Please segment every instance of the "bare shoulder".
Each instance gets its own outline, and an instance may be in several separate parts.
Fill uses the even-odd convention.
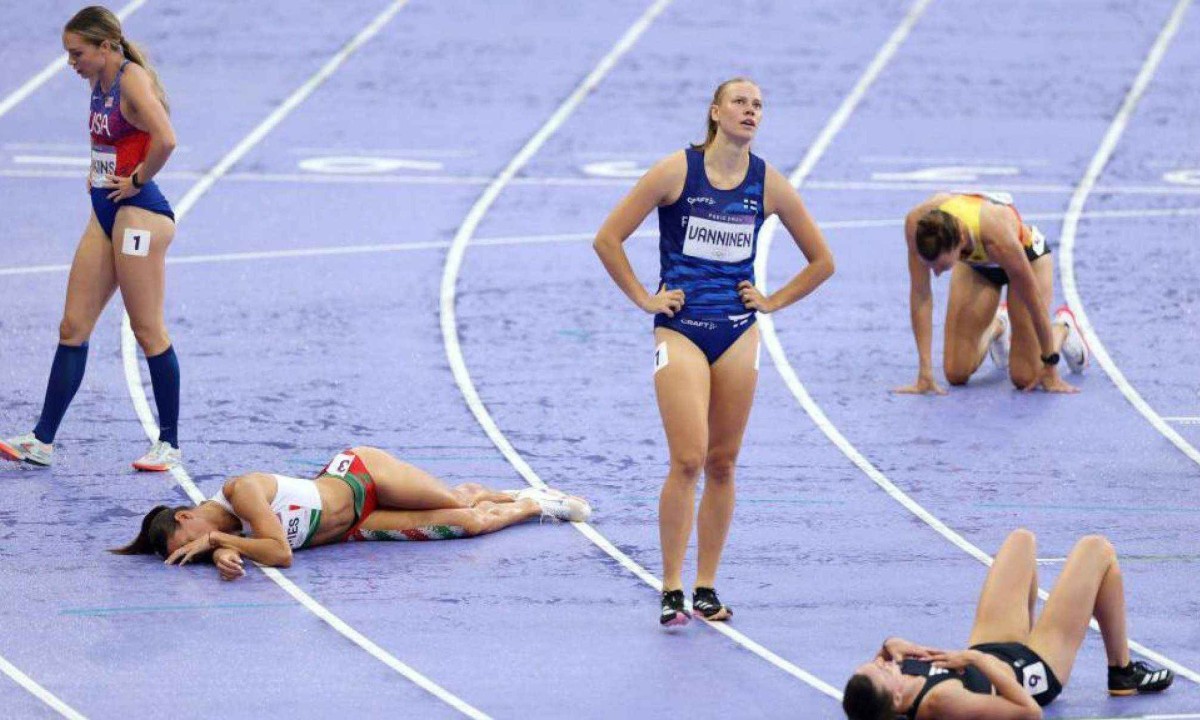
[[[980,220],[980,228],[984,238],[988,239],[1013,235],[1019,235],[1019,228],[1020,222],[1017,215],[1012,210],[1011,206],[992,203],[985,203],[981,209]]]
[[[662,158],[653,165],[647,173],[647,177],[653,176],[666,180],[676,180],[681,181],[686,177],[687,169],[686,151],[679,150]]]
[[[656,204],[663,205],[668,205],[676,201],[683,190],[687,175],[687,162],[685,150],[679,150],[661,159],[652,166],[641,179],[638,184],[641,192],[649,193],[648,198],[652,196]]]
[[[251,472],[229,478],[223,485],[223,491],[226,497],[231,498],[237,492],[249,489],[257,489],[270,494],[274,493],[276,483],[275,479],[271,474],[263,472]]]

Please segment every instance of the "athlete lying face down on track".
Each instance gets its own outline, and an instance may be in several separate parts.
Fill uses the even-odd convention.
[[[1108,662],[1108,691],[1113,697],[1159,692],[1172,685],[1174,674],[1141,661],[1131,662],[1127,636],[1123,580],[1114,547],[1100,535],[1084,536],[1073,548],[1040,617],[1035,620],[1034,607],[1038,594],[1035,536],[1020,528],[1007,536],[985,581],[966,651],[936,650],[897,638],[889,638],[872,660],[858,667],[845,688],[843,707],[850,720],[892,720],[898,716],[916,720],[1017,720],[1042,718],[1042,707],[1053,701],[1066,685],[1093,614],[1100,627]]]
[[[896,392],[945,394],[933,377],[931,350],[933,302],[929,275],[952,271],[945,327],[944,372],[950,385],[965,385],[988,353],[998,368],[1007,369],[1014,386],[1028,391],[1039,387],[1051,392],[1077,392],[1057,375],[1060,352],[1073,373],[1081,373],[1089,361],[1089,350],[1078,329],[1072,312],[1064,305],[1049,318],[1053,295],[1053,262],[1045,238],[1036,227],[1025,224],[1006,193],[958,194],[937,193],[911,210],[906,217],[905,231],[910,279],[910,316],[919,357],[919,372],[916,384],[900,388]],[[1009,285],[1007,303],[1001,303],[1001,292]]]
[[[169,564],[181,564],[210,556],[222,579],[233,580],[244,575],[243,557],[273,567],[290,567],[294,550],[332,543],[357,540],[432,540],[469,537],[494,532],[517,523],[542,516],[573,522],[588,521],[592,511],[585,499],[549,489],[529,488],[518,491],[494,491],[472,482],[451,488],[433,476],[376,448],[356,447],[338,454],[313,481],[257,472],[228,479],[218,493],[198,506],[156,507],[145,516],[138,537],[128,546],[111,551],[118,554],[159,554]]]

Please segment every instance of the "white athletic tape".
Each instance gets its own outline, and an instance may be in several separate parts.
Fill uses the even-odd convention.
[[[656,347],[654,355],[654,374],[669,364],[668,347],[666,342],[662,342]]]
[[[152,235],[151,231],[132,228],[125,228],[122,246],[122,253],[125,255],[146,257],[149,253]]]

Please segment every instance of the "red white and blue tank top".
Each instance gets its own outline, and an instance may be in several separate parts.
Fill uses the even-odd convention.
[[[91,186],[100,188],[108,187],[105,175],[129,176],[140,162],[145,159],[150,139],[150,134],[135,127],[121,114],[121,79],[129,61],[125,60],[121,65],[108,92],[103,90],[99,81],[93,86],[90,105],[89,128],[91,140]]]

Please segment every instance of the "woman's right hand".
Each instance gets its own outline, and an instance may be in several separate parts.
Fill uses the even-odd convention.
[[[245,572],[240,554],[236,549],[223,547],[214,551],[213,557],[213,561],[218,570],[222,580],[230,581],[235,580],[245,575]]]
[[[931,373],[920,373],[917,382],[911,385],[895,388],[894,392],[900,394],[924,394],[947,395],[946,390],[939,386],[934,379]]]
[[[685,295],[683,289],[668,290],[665,285],[654,295],[649,297],[641,306],[643,310],[650,314],[664,314],[671,318],[681,310],[685,302]]]

